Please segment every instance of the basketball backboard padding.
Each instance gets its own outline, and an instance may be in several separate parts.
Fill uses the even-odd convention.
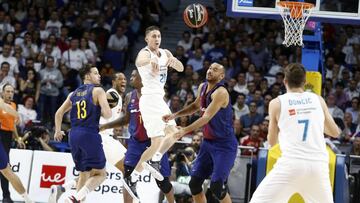
[[[342,24],[360,24],[360,6],[359,0],[336,1],[330,0],[304,0],[304,2],[313,3],[315,6],[311,15],[310,20],[318,22],[333,23]],[[227,15],[233,17],[257,18],[264,19],[272,19],[281,20],[281,16],[277,7],[277,3],[284,0],[227,0]]]

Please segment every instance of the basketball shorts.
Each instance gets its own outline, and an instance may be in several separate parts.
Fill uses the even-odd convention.
[[[9,162],[9,157],[4,148],[2,143],[0,143],[0,170],[4,169],[8,166]]]
[[[109,133],[105,132],[101,132],[100,134],[101,136],[104,153],[107,161],[108,162],[113,165],[114,165],[124,158],[125,157],[126,149],[119,141],[114,139]]]
[[[193,176],[204,179],[208,179],[210,177],[212,182],[220,181],[225,182],[227,179],[234,164],[237,152],[237,142],[232,141],[219,141],[207,140],[205,139],[201,145],[199,153],[194,163],[193,167],[191,171],[191,176]]]
[[[151,141],[150,140],[142,142],[140,142],[131,137],[128,141],[128,148],[125,156],[124,165],[130,166],[131,167],[135,167],[140,159],[144,151],[151,145]],[[161,167],[160,168],[160,172],[164,177],[168,177],[171,175],[171,171],[167,153],[165,153],[162,158],[160,163]]]
[[[322,203],[333,203],[333,199],[331,185],[329,175],[329,168],[328,163],[324,162],[285,158],[279,158],[274,167],[266,177],[262,181],[256,190],[250,202],[253,203],[270,203],[274,202],[279,203],[287,203],[291,196],[295,193],[299,193],[304,198],[305,202]]]
[[[165,136],[164,130],[166,126],[167,125],[171,125],[176,126],[175,120],[172,120],[167,123],[165,123],[162,119],[163,115],[171,114],[171,112],[168,106],[164,100],[163,95],[159,94],[155,94],[153,95],[143,95],[140,97],[139,106],[142,118],[147,134],[149,138],[154,137],[161,136]]]
[[[87,128],[74,128],[70,130],[69,137],[69,144],[71,148],[71,152],[75,165],[76,170],[81,171],[89,171],[92,169],[104,169],[106,162],[106,160],[103,149],[101,136],[97,132],[93,132]]]

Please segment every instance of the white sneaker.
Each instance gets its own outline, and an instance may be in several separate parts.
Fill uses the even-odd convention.
[[[160,162],[154,162],[150,160],[149,162],[151,163],[144,162],[143,161],[142,166],[151,173],[154,177],[156,179],[160,181],[163,181],[164,179],[163,175],[160,172]]]
[[[65,192],[65,188],[60,185],[52,185],[50,189],[51,189],[51,193],[48,199],[48,203],[57,203],[57,202],[61,195]]]

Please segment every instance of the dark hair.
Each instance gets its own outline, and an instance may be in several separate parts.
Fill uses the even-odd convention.
[[[152,31],[156,30],[160,31],[160,28],[157,26],[150,26],[146,28],[145,32],[145,36],[151,32]]]
[[[2,90],[4,92],[6,87],[8,86],[12,86],[10,87],[15,88],[9,83],[7,83],[3,85]]]
[[[304,85],[306,78],[306,71],[303,65],[299,63],[290,63],[285,69],[285,77],[288,82],[288,83],[289,88],[294,88],[301,87]]]
[[[5,61],[1,63],[1,67],[2,69],[3,65],[8,65],[10,68],[10,64],[6,61]]]
[[[85,74],[86,75],[90,73],[92,68],[96,66],[90,65],[92,64],[88,64],[79,69],[79,75],[82,80],[86,79],[85,78]]]

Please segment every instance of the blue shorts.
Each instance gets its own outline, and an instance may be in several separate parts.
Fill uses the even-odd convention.
[[[198,155],[194,162],[191,172],[191,176],[194,176],[199,178],[206,179],[210,177],[212,182],[220,181],[225,182],[227,179],[234,164],[235,158],[236,158],[237,150],[238,145],[236,141],[235,142],[231,141],[228,142],[224,141],[218,141],[204,140],[200,147],[200,150]]]
[[[124,164],[131,167],[135,167],[140,159],[143,152],[151,145],[151,141],[150,140],[142,142],[140,142],[131,137],[128,141],[128,146],[127,151],[125,155],[125,159]],[[160,169],[160,173],[165,177],[169,177],[171,175],[171,171],[167,153],[165,153],[162,158],[161,161],[160,165],[161,165]]]
[[[102,140],[100,136],[97,132],[92,131],[88,129],[80,128],[71,129],[69,135],[69,144],[71,148],[71,152],[75,165],[76,170],[83,172],[84,171],[89,171],[92,169],[101,169],[105,168],[106,160],[103,149],[102,144]]]
[[[2,143],[0,143],[0,170],[5,169],[8,165],[9,163],[9,159],[8,155],[5,150]]]

